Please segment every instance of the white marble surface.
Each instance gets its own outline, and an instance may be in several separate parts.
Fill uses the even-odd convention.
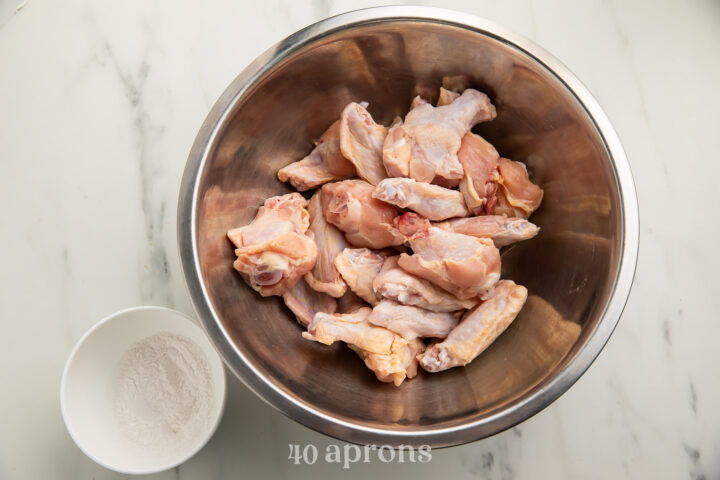
[[[96,320],[122,307],[156,303],[192,313],[181,275],[175,239],[176,194],[187,153],[207,110],[231,79],[254,57],[287,34],[322,17],[371,4],[357,0],[279,1],[110,2],[31,0],[13,15],[18,0],[0,0],[0,203],[2,207],[0,291],[0,479],[94,479],[123,478],[91,462],[71,442],[60,417],[58,395],[61,370],[72,345]],[[473,444],[434,452],[431,464],[362,464],[343,472],[336,465],[293,466],[287,459],[288,443],[326,445],[334,441],[298,425],[270,408],[232,378],[227,412],[216,436],[198,455],[178,469],[151,477],[156,479],[329,478],[342,473],[351,478],[394,476],[398,478],[704,478],[720,478],[720,382],[716,352],[720,335],[717,237],[717,190],[720,179],[720,93],[720,3],[714,0],[632,1],[444,0],[421,3],[462,10],[497,21],[536,40],[566,63],[597,96],[622,137],[634,172],[641,209],[641,246],[636,282],[622,321],[600,358],[568,393],[534,418],[507,432]]]

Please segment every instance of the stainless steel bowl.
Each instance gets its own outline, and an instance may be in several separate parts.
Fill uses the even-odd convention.
[[[286,38],[249,65],[224,92],[207,117],[190,152],[179,195],[178,234],[185,277],[199,318],[229,367],[247,386],[280,411],[309,427],[338,438],[359,443],[449,446],[479,439],[506,429],[537,413],[565,392],[593,362],[615,328],[629,293],[636,263],[639,230],[636,194],[629,166],[618,138],[601,108],[573,74],[542,48],[496,24],[466,14],[425,7],[383,7],[352,12],[321,21]],[[226,230],[249,222],[265,198],[291,191],[274,177],[279,168],[303,156],[349,101],[369,101],[372,115],[385,124],[406,111],[414,93],[436,94],[442,76],[469,75],[473,86],[489,94],[498,109],[498,119],[477,129],[507,157],[526,162],[536,182],[545,189],[545,200],[533,220],[543,228],[539,237],[503,251],[503,275],[527,286],[532,297],[518,318],[491,348],[467,367],[412,379],[398,388],[377,382],[350,350],[340,345],[328,347],[301,339],[300,328],[278,298],[262,298],[246,286],[232,267],[233,249],[225,237]]]

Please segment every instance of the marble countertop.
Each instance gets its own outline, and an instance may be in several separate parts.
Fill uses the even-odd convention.
[[[60,376],[67,354],[84,331],[105,315],[130,305],[158,304],[193,313],[181,274],[175,237],[176,194],[189,148],[210,106],[233,77],[257,55],[289,33],[326,16],[371,4],[360,0],[164,2],[113,2],[29,0],[15,10],[18,0],[0,1],[0,143],[2,150],[0,243],[4,253],[0,275],[0,385],[0,479],[113,479],[125,477],[96,465],[78,450],[63,427],[58,400]],[[641,245],[635,284],[620,325],[594,365],[565,395],[535,417],[495,437],[460,447],[435,451],[428,464],[359,464],[345,471],[335,464],[293,465],[288,459],[288,444],[315,444],[319,448],[338,442],[304,428],[267,406],[234,378],[229,378],[229,405],[217,434],[199,454],[177,469],[150,477],[155,479],[324,478],[342,474],[350,478],[387,477],[438,478],[708,478],[720,478],[720,376],[715,355],[720,334],[720,292],[713,276],[720,268],[715,242],[720,234],[715,203],[720,177],[720,93],[720,3],[712,0],[633,1],[447,0],[420,2],[469,12],[499,22],[537,41],[568,65],[596,96],[619,132],[633,169],[640,203]]]

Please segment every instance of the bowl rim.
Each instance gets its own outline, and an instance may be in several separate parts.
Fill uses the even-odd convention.
[[[89,328],[77,341],[68,356],[62,372],[59,391],[61,416],[67,431],[76,446],[89,458],[103,467],[122,474],[141,475],[159,473],[173,468],[185,462],[194,456],[206,445],[216,432],[224,414],[227,396],[227,381],[225,372],[224,363],[213,342],[208,338],[205,330],[191,317],[176,310],[160,306],[134,306],[117,311],[106,316]],[[216,408],[217,413],[208,432],[198,440],[197,444],[184,455],[173,461],[148,470],[122,468],[116,465],[111,465],[90,452],[77,436],[75,431],[71,428],[66,405],[67,377],[77,353],[85,342],[97,331],[106,324],[141,311],[153,311],[175,316],[180,320],[185,321],[202,332],[210,350],[215,352],[215,360],[220,360],[220,375],[221,381],[219,385],[213,385],[214,390],[219,391],[221,402]],[[211,370],[215,370],[216,365],[212,358],[208,358]]]
[[[552,55],[534,42],[498,24],[473,15],[434,7],[404,6],[387,6],[355,10],[325,19],[304,28],[280,41],[255,59],[235,78],[215,103],[201,127],[190,151],[179,191],[177,223],[178,246],[185,279],[197,315],[228,367],[245,385],[266,402],[287,416],[314,430],[342,440],[360,444],[425,445],[440,447],[459,445],[493,435],[516,425],[538,413],[558,398],[577,381],[598,356],[617,325],[630,293],[636,268],[639,243],[639,216],[637,198],[631,169],[620,140],[605,113],[588,90],[571,71]],[[534,386],[524,398],[513,401],[505,408],[480,419],[454,426],[437,428],[421,427],[414,430],[368,426],[337,418],[286,394],[280,387],[262,376],[234,345],[214,309],[202,281],[197,246],[195,213],[198,205],[198,186],[206,161],[246,92],[254,86],[255,82],[300,49],[340,30],[396,21],[415,21],[453,26],[491,37],[531,57],[562,83],[575,98],[597,130],[609,155],[619,197],[621,226],[617,273],[606,304],[597,325],[573,357],[544,384]]]

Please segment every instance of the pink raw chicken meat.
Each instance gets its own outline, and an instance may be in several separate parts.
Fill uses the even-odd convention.
[[[468,211],[461,193],[444,187],[423,182],[418,182],[410,178],[389,178],[382,181],[377,185],[373,197],[402,208],[408,208],[425,217],[432,220],[444,220],[450,218],[468,216]]]
[[[355,167],[358,176],[376,186],[383,179],[388,177],[382,161],[382,151],[383,143],[387,134],[387,128],[374,122],[370,114],[363,105],[352,102],[342,112],[340,123],[340,148],[343,154]]]
[[[473,215],[482,215],[493,211],[496,201],[497,182],[500,178],[498,171],[498,163],[499,155],[493,146],[478,135],[468,132],[463,138],[461,146],[458,152],[458,158],[464,169],[464,174],[460,184],[460,190],[467,206]]]
[[[414,339],[390,354],[380,354],[368,352],[352,344],[347,345],[362,358],[367,368],[374,372],[378,380],[385,383],[392,383],[396,386],[401,385],[405,378],[411,379],[417,375],[418,365],[416,357],[425,350],[425,344],[419,339]]]
[[[440,92],[439,97],[437,102],[437,106],[443,106],[451,104],[452,102],[460,96],[460,94],[456,92],[443,88],[445,87],[440,87]]]
[[[469,299],[461,300],[431,282],[413,275],[407,272],[398,266],[399,255],[385,259],[381,270],[373,280],[373,288],[375,292],[383,297],[405,305],[416,306],[434,312],[452,312],[472,308],[478,303],[478,299]]]
[[[335,121],[320,138],[312,152],[302,160],[292,163],[278,171],[277,175],[279,180],[291,183],[297,190],[302,191],[308,190],[329,182],[351,177],[355,175],[355,167],[342,154],[340,148],[340,121]]]
[[[418,104],[409,111],[403,123],[395,126],[389,131],[383,146],[383,161],[388,174],[393,177],[409,177],[418,181],[430,183],[437,177],[444,181],[444,186],[450,186],[457,183],[463,176],[463,169],[458,159],[457,154],[461,144],[462,137],[477,123],[494,119],[497,111],[486,95],[472,89],[468,89],[449,105],[434,107],[427,103]]]
[[[498,162],[498,169],[500,176],[500,182],[497,198],[498,200],[493,213],[495,214],[527,218],[539,207],[542,201],[544,192],[541,188],[530,181],[528,175],[526,167],[523,163],[517,162],[504,158],[500,158]]]
[[[343,233],[325,220],[322,208],[321,192],[317,192],[310,198],[308,209],[310,220],[309,230],[313,235],[314,240],[318,248],[318,257],[313,269],[305,275],[305,280],[313,289],[336,298],[341,297],[345,292],[347,287],[340,274],[337,270],[334,263],[335,257],[347,247]]]
[[[390,300],[383,300],[374,307],[372,312],[368,318],[369,322],[375,325],[384,327],[400,335],[407,340],[424,337],[445,338],[448,334],[458,323],[458,317],[450,313],[434,312],[413,306],[403,305]]]
[[[377,303],[380,299],[373,289],[373,282],[380,271],[386,259],[390,253],[386,251],[375,251],[365,248],[356,249],[346,248],[336,256],[334,260],[334,264],[336,268],[349,288],[357,295],[365,301],[373,305]]]
[[[362,307],[349,314],[326,314],[321,312],[316,314],[313,320],[308,326],[308,331],[302,334],[303,338],[316,341],[330,346],[336,341],[342,341],[356,346],[368,352],[383,354],[391,354],[408,343],[400,336],[384,328],[372,325],[367,320],[372,310],[366,307]]]
[[[309,215],[306,209],[307,202],[299,193],[291,193],[286,195],[268,198],[259,210],[255,218],[249,225],[231,230],[226,235],[235,245],[237,258],[233,265],[238,270],[249,285],[263,296],[281,295],[296,283],[300,277],[309,271],[315,263],[318,251],[314,241],[305,234],[309,224]]]
[[[481,216],[453,219],[444,222],[433,224],[437,227],[449,231],[477,237],[492,239],[496,247],[500,247],[535,237],[541,229],[524,218],[512,217],[507,217],[503,215],[484,215]]]
[[[362,180],[345,180],[345,181],[327,184],[322,187],[323,210],[326,220],[345,232],[346,240],[354,246],[379,249],[403,243],[403,238],[396,233],[393,228],[393,220],[399,213],[394,206],[373,198],[374,186]]]
[[[457,327],[452,330],[444,341],[429,346],[425,352],[417,357],[422,368],[429,372],[438,372],[457,366],[463,366],[469,363],[481,353],[505,331],[521,310],[527,298],[527,289],[509,280],[502,280],[484,297],[484,302],[467,314]]]
[[[430,221],[413,213],[404,213],[398,221],[398,229],[407,239],[414,253],[413,255],[401,254],[398,263],[401,268],[412,274],[432,282],[461,299],[469,299],[489,290],[499,280],[501,263],[499,251],[490,239],[473,237],[444,230],[430,225]]]

